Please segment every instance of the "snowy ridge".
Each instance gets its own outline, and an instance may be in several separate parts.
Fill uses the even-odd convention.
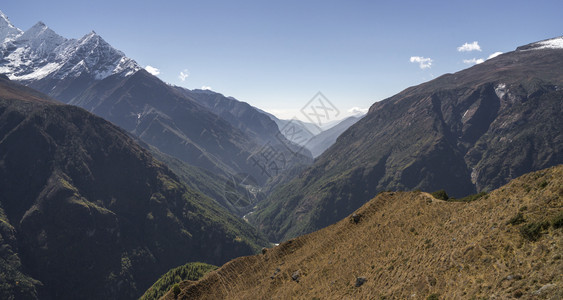
[[[8,18],[0,11],[0,43],[11,40],[15,39],[23,33],[21,30],[12,25]]]
[[[544,49],[563,49],[563,36],[559,37],[558,37],[541,41],[530,44],[521,48],[520,50],[523,51],[535,50]]]
[[[51,52],[57,47],[67,41],[67,39],[57,34],[52,30],[46,26],[43,22],[39,22],[31,28],[25,32],[14,41],[14,44],[25,46],[29,46],[36,54],[41,56],[47,54]]]
[[[0,64],[0,74],[6,74],[11,80],[26,81],[31,81],[49,78],[58,80],[68,78],[76,78],[84,75],[89,76],[96,80],[101,80],[112,75],[129,76],[142,69],[135,61],[129,58],[122,52],[114,48],[93,31],[79,39],[67,39],[57,34],[42,22],[39,22],[24,32],[12,26],[4,15],[0,11],[0,40],[5,32],[9,33],[9,37],[2,39],[0,50],[2,57]]]

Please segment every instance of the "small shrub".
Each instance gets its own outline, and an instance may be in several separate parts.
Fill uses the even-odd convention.
[[[178,284],[174,284],[172,289],[173,291],[174,296],[175,298],[180,294],[181,290]]]
[[[482,197],[487,196],[487,192],[480,192],[480,193],[469,195],[465,197],[458,199],[450,198],[449,201],[469,202],[475,201],[481,198]]]
[[[449,198],[445,190],[441,189],[441,190],[436,191],[430,194],[434,197],[434,198],[442,200],[448,200]]]
[[[542,181],[539,185],[540,189],[541,189],[545,188],[548,184],[548,182],[546,181]]]
[[[551,224],[555,229],[563,227],[563,211],[562,211],[551,220]]]
[[[543,221],[545,222],[535,222],[523,225],[520,229],[520,232],[522,236],[528,240],[532,241],[536,241],[541,235],[543,230],[548,228],[549,224],[547,221]]]
[[[507,222],[508,223],[506,224],[515,225],[521,224],[525,222],[525,218],[523,217],[522,213],[519,212]]]
[[[430,300],[439,300],[439,295],[440,294],[434,293],[430,295],[425,299]]]

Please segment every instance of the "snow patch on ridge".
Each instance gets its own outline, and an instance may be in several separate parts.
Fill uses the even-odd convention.
[[[499,99],[502,99],[506,94],[507,93],[506,84],[502,83],[499,83],[494,89],[496,94]]]
[[[551,40],[542,41],[535,44],[539,45],[539,47],[535,49],[543,49],[547,48],[554,49],[563,49],[563,37],[559,37],[560,38],[549,39]]]
[[[19,76],[12,74],[8,76],[12,80],[30,80],[32,79],[36,80],[41,79],[47,76],[56,70],[60,67],[60,65],[56,63],[49,63],[44,66],[33,70],[33,72],[20,76]],[[0,73],[2,72],[0,69]]]
[[[543,49],[563,49],[563,36],[533,43],[528,46],[522,47],[524,48],[520,51],[527,51]]]

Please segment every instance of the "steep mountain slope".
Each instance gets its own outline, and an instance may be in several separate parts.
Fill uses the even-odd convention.
[[[355,214],[319,231],[285,242],[258,255],[235,259],[196,282],[183,282],[177,296],[171,290],[164,299],[433,299],[508,299],[512,298],[533,299],[559,299],[563,292],[563,200],[563,165],[552,168],[525,175],[473,202],[448,202],[435,199],[429,194],[421,192],[392,192],[382,193],[357,210]]]
[[[266,188],[257,188],[258,183],[250,180],[244,181],[240,176],[225,176],[199,167],[193,166],[171,156],[158,151],[155,147],[147,145],[154,157],[165,164],[178,176],[179,180],[187,186],[203,194],[212,199],[218,204],[237,216],[242,217],[253,210],[256,204],[266,198]],[[252,183],[254,186],[248,186],[244,183]]]
[[[261,173],[257,176],[268,178],[267,184],[259,188],[264,194],[268,194],[275,186],[285,183],[294,176],[297,170],[302,170],[313,163],[311,152],[305,147],[286,138],[272,119],[271,115],[248,104],[212,91],[202,90],[190,90],[178,87],[178,91],[200,104],[231,124],[233,126],[241,131],[262,147],[254,156],[266,163],[267,166],[274,162],[279,169],[271,168],[260,169]],[[276,157],[280,158],[278,161],[267,158]],[[249,158],[254,163],[254,157]]]
[[[219,116],[235,127],[239,129],[262,145],[269,143],[277,146],[284,146],[289,147],[292,152],[297,152],[301,156],[305,156],[301,159],[304,161],[311,156],[308,150],[304,149],[301,150],[299,145],[294,144],[288,140],[281,134],[277,125],[271,118],[270,115],[244,102],[239,101],[231,97],[226,97],[222,94],[206,90],[190,90],[178,87],[178,90]]]
[[[234,257],[253,253],[267,243],[248,224],[226,212],[207,197],[180,184],[178,178],[118,127],[77,107],[59,104],[6,79],[0,79],[0,232],[1,236],[0,267],[3,278],[0,293],[7,298],[13,297],[51,299],[129,299],[138,297],[161,275],[171,268],[190,261],[203,261],[214,264],[220,264]]]
[[[178,90],[230,123],[233,126],[240,129],[250,137],[258,141],[262,144],[274,139],[278,129],[275,123],[267,116],[259,112],[247,103],[239,101],[233,98],[226,97],[219,93],[205,90],[189,90],[178,87]]]
[[[93,83],[85,90],[71,99],[69,103],[82,107],[112,122],[137,136],[143,141],[156,147],[161,151],[194,165],[216,172],[225,174],[241,172],[253,173],[257,171],[248,160],[252,153],[258,146],[240,131],[230,125],[225,121],[196,103],[188,99],[160,80],[143,69],[130,76],[121,78],[110,77]]]
[[[445,189],[451,196],[460,197],[479,191],[493,189],[524,173],[563,163],[563,105],[563,47],[544,47],[563,40],[557,38],[550,41],[534,43],[454,74],[447,74],[429,82],[409,88],[394,96],[373,105],[366,116],[342,134],[334,145],[318,158],[315,164],[289,183],[272,193],[250,220],[261,227],[272,240],[279,241],[322,228],[342,218],[360,206],[380,191],[420,189],[426,191]]]
[[[335,143],[338,137],[341,134],[351,126],[361,119],[361,117],[351,116],[341,121],[337,124],[329,129],[325,130],[311,138],[305,146],[310,150],[312,154],[315,158],[322,154],[323,152]]]

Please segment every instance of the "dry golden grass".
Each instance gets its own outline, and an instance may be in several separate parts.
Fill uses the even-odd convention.
[[[553,220],[563,212],[563,165],[523,176],[483,198],[471,203],[448,202],[437,200],[427,193],[417,192],[382,193],[355,212],[362,217],[357,224],[350,217],[314,233],[285,242],[261,255],[237,258],[196,282],[183,282],[177,299],[383,299],[425,299],[432,294],[438,294],[440,299],[505,299],[510,298],[533,299],[561,299],[563,292],[562,228],[548,227],[535,242],[522,237],[520,228],[530,223]],[[520,212],[524,217],[525,223],[513,225],[508,222]],[[359,287],[355,287],[356,277],[364,277],[368,280]],[[299,281],[292,280],[292,275],[299,270]],[[173,293],[169,292],[164,298],[175,299]]]

